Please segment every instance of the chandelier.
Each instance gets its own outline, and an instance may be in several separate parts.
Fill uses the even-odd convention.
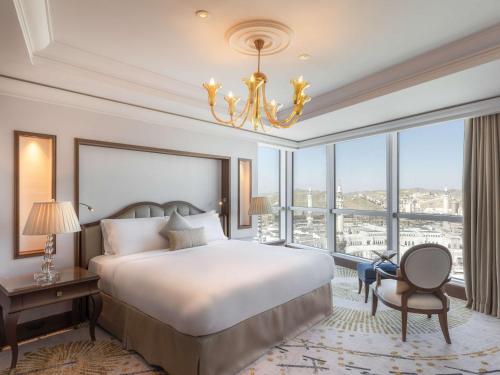
[[[218,123],[238,128],[242,128],[248,120],[252,124],[255,131],[261,130],[265,132],[263,118],[267,119],[267,123],[276,128],[289,128],[297,122],[302,113],[304,105],[312,99],[303,91],[310,85],[302,76],[289,82],[293,85],[293,108],[286,118],[278,119],[278,112],[282,106],[274,100],[267,101],[266,90],[267,77],[260,69],[261,50],[264,46],[264,40],[259,38],[254,40],[254,45],[258,55],[257,71],[252,74],[249,78],[244,78],[243,81],[248,90],[248,97],[242,109],[238,113],[237,106],[241,98],[234,95],[230,90],[224,99],[227,103],[228,118],[225,120],[218,115],[215,110],[217,91],[222,88],[222,85],[211,78],[209,82],[202,85],[207,90],[208,96],[208,101],[211,113]]]

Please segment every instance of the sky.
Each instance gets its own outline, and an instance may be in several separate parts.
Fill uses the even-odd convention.
[[[448,122],[405,130],[399,133],[399,157],[400,189],[419,187],[431,189],[461,189],[462,181],[464,129],[462,120],[454,120]],[[385,135],[377,135],[336,144],[336,182],[341,184],[344,193],[369,190],[386,189],[386,160]],[[325,145],[300,150],[294,154],[294,186],[301,189],[325,190],[326,182],[326,160]],[[278,176],[279,165],[277,159],[277,150],[261,147],[259,151],[259,176],[267,176],[266,180],[259,179],[259,193],[275,192],[279,185]]]
[[[268,147],[259,147],[258,152],[258,190],[259,194],[279,193],[279,151],[280,150]]]

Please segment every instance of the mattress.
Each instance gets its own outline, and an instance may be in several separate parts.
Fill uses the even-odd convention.
[[[213,241],[204,246],[174,251],[156,250],[121,256],[99,256],[92,259],[89,266],[90,270],[100,275],[100,289],[114,297],[169,325],[179,332],[193,336],[203,336],[222,331],[256,315],[292,300],[327,284],[332,280],[334,272],[334,262],[331,256],[320,250],[303,250],[272,246],[237,240]]]

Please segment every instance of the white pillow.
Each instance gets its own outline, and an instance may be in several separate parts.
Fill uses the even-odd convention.
[[[105,255],[122,255],[151,250],[164,249],[168,248],[168,242],[164,237],[159,234],[160,230],[164,227],[168,217],[155,217],[153,218],[117,219],[107,219],[101,220],[101,227],[103,236]]]
[[[204,227],[207,241],[209,242],[219,240],[226,240],[227,238],[224,234],[220,220],[218,214],[214,211],[196,215],[190,215],[184,217],[191,225],[194,228]]]

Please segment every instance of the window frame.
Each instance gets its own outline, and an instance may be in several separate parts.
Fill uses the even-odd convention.
[[[286,166],[285,158],[286,156],[286,151],[278,147],[271,146],[266,144],[259,144],[257,149],[264,148],[269,148],[274,149],[278,151],[278,206],[272,206],[273,212],[278,213],[279,221],[279,238],[271,241],[271,243],[277,241],[281,241],[286,239],[286,209],[285,211],[286,203],[286,169],[283,167]],[[261,161],[257,157],[257,179],[260,179],[261,177],[259,173],[259,164]],[[257,191],[260,196],[261,193],[259,190],[259,185],[257,180]]]
[[[392,240],[391,240],[392,236],[390,232],[391,222],[390,199],[390,189],[391,183],[389,163],[390,157],[389,148],[390,138],[390,134],[386,134],[385,138],[386,158],[386,210],[365,210],[345,208],[336,208],[336,183],[337,179],[336,156],[336,144],[332,144],[332,165],[333,169],[331,173],[333,176],[332,187],[333,185],[333,190],[331,194],[332,206],[329,211],[331,216],[333,215],[332,222],[333,220],[332,235],[332,242],[333,246],[331,249],[332,253],[341,255],[349,256],[358,259],[370,260],[349,254],[337,252],[337,241],[336,224],[338,215],[369,216],[370,217],[384,217],[386,222],[387,244],[387,249],[391,249]],[[360,137],[355,139],[361,139],[365,137]],[[374,136],[372,135],[367,135],[366,137]]]
[[[400,182],[399,175],[401,167],[400,162],[400,148],[401,150],[400,137],[401,133],[407,129],[403,129],[393,133],[396,143],[396,155],[395,159],[396,163],[395,169],[396,167],[395,173],[397,177],[394,182],[396,187],[395,202],[395,209],[392,216],[397,227],[394,233],[397,252],[397,259],[399,263],[401,258],[400,239],[400,228],[401,230],[400,221],[401,219],[412,220],[419,220],[443,222],[463,223],[463,215],[436,214],[418,213],[406,213],[400,212]],[[437,126],[444,121],[427,124],[416,128],[420,128],[426,126]],[[464,282],[463,278],[452,277],[453,280],[459,282]],[[463,170],[463,164],[462,166],[462,172]],[[465,123],[465,118],[463,120]],[[463,242],[463,235],[462,240]]]
[[[348,254],[337,252],[336,227],[337,216],[341,214],[375,217],[384,217],[387,224],[387,249],[396,251],[398,263],[401,257],[400,242],[400,219],[438,221],[444,222],[463,223],[463,215],[412,213],[406,213],[400,212],[399,200],[400,196],[400,134],[409,128],[384,132],[386,139],[385,145],[386,149],[386,203],[387,209],[383,211],[375,210],[363,210],[344,208],[336,208],[336,180],[335,149],[340,140],[333,143],[326,144],[326,182],[327,208],[311,207],[302,207],[293,205],[293,194],[294,188],[293,175],[294,171],[293,164],[293,157],[294,151],[286,151],[285,159],[286,163],[286,198],[286,242],[292,246],[305,249],[323,250],[337,257],[360,261],[367,261],[367,259]],[[300,244],[293,241],[293,214],[294,210],[308,210],[314,212],[321,212],[327,214],[327,249],[322,249]],[[429,126],[439,126],[439,124],[448,121],[445,119],[441,119],[410,128],[417,128]],[[358,139],[372,136],[377,134],[367,134],[354,137],[349,139]],[[462,278],[452,277],[453,281],[459,284],[465,283]],[[462,117],[464,123],[466,118]],[[350,140],[346,139],[341,142]]]
[[[289,213],[287,216],[287,242],[301,247],[304,246],[308,248],[329,251],[330,237],[329,223],[330,219],[329,210],[329,181],[328,176],[329,172],[328,157],[328,147],[331,145],[317,145],[310,148],[325,146],[325,151],[324,155],[325,159],[325,167],[327,175],[325,180],[326,198],[326,207],[303,207],[294,205],[295,169],[295,154],[296,150],[293,152],[289,152],[290,156],[286,160],[290,162],[290,166],[287,170],[290,174],[290,178],[286,181],[290,181],[290,194],[289,198],[290,205],[286,206]],[[293,212],[296,211],[306,211],[305,210],[313,212],[324,213],[326,220],[327,248],[322,248],[309,246],[294,242],[294,237],[293,233],[294,231]]]

